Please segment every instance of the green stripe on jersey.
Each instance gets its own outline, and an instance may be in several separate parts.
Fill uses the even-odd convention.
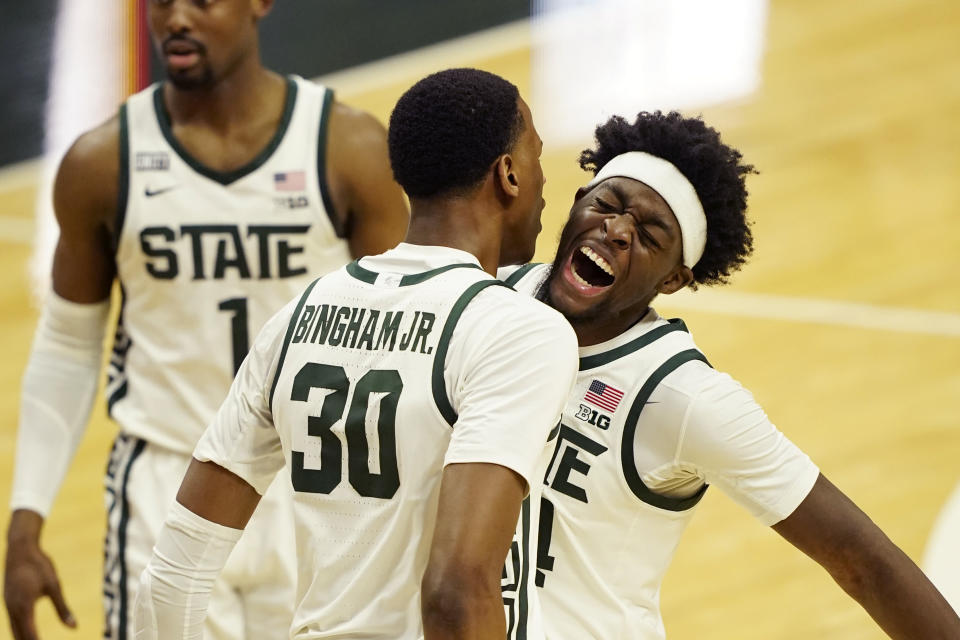
[[[504,280],[504,284],[512,288],[528,273],[534,268],[541,265],[543,263],[529,263],[519,268]]]
[[[117,200],[113,233],[114,255],[119,248],[121,235],[124,224],[128,202],[129,182],[129,128],[127,108],[127,104],[125,103],[120,106],[118,117],[119,123],[119,167]]]
[[[686,498],[672,498],[654,493],[644,484],[637,469],[634,454],[634,441],[638,425],[638,418],[653,391],[665,377],[687,362],[698,360],[710,365],[705,356],[696,349],[689,349],[673,355],[657,368],[640,389],[630,409],[624,425],[621,448],[621,461],[625,479],[632,492],[642,501],[655,507],[671,511],[682,511],[690,509],[698,503],[707,489],[706,484],[693,495]]]
[[[419,284],[433,277],[450,270],[457,268],[471,268],[482,269],[479,265],[472,263],[456,263],[419,273],[406,275],[402,276],[399,282],[399,286],[407,286]],[[368,284],[374,284],[380,273],[367,269],[359,264],[359,260],[355,260],[347,265],[346,269],[349,275]]]
[[[455,268],[470,268],[483,269],[475,263],[455,263],[417,274],[412,274],[403,276],[400,281],[399,286],[406,286],[419,284],[435,276]]]
[[[317,169],[319,190],[323,206],[338,238],[347,238],[347,232],[346,225],[337,214],[330,192],[326,174],[327,162],[327,142],[330,111],[334,102],[334,92],[329,88],[325,86],[318,132],[317,155]]]
[[[444,366],[451,336],[464,310],[471,300],[482,290],[491,286],[507,286],[498,280],[484,280],[470,285],[454,304],[446,321],[438,342],[432,370],[432,390],[435,403],[441,414],[451,427],[456,423],[458,416],[447,397],[444,380]]]
[[[268,405],[273,412],[273,400],[277,385],[288,348],[294,333],[295,328],[307,299],[320,278],[317,278],[307,286],[300,299],[292,315],[286,332],[270,392]]]
[[[222,171],[211,168],[203,164],[187,151],[174,135],[170,116],[163,99],[163,83],[159,83],[153,93],[154,109],[162,135],[174,151],[196,172],[225,186],[234,182],[260,168],[274,153],[284,138],[292,118],[298,90],[297,82],[291,77],[287,77],[284,108],[279,125],[267,146],[256,155],[251,161],[239,168],[229,171]]]
[[[688,331],[687,327],[680,318],[668,320],[669,324],[656,328],[637,338],[625,344],[606,352],[580,358],[579,363],[579,370],[583,371],[601,366],[634,352],[650,344],[664,336],[675,331]]]

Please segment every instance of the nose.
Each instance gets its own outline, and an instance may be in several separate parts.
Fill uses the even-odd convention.
[[[190,14],[192,9],[190,0],[173,0],[168,6],[165,22],[166,31],[170,34],[180,34],[190,32],[192,25]]]
[[[633,226],[633,217],[627,214],[611,214],[604,219],[603,223],[603,227],[605,238],[611,244],[620,249],[628,249],[632,240]]]

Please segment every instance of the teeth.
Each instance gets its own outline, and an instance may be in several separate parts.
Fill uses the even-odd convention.
[[[579,250],[599,267],[608,274],[614,276],[612,268],[606,260],[601,256],[588,247],[582,246]]]
[[[578,275],[575,269],[571,269],[571,272],[575,280],[580,284],[587,287],[591,286],[591,285]]]

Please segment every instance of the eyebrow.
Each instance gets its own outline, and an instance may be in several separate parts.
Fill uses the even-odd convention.
[[[639,222],[644,225],[649,224],[657,227],[663,230],[668,236],[672,238],[674,233],[669,224],[656,215],[648,215],[643,217]],[[628,202],[628,197],[625,190],[617,183],[608,184],[609,189],[619,198],[621,202]],[[671,215],[674,215],[671,209]]]

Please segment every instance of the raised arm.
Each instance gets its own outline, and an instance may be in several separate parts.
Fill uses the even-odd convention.
[[[382,124],[369,114],[336,102],[331,111],[327,145],[327,178],[337,215],[346,231],[351,253],[356,257],[381,253],[397,245],[405,236],[409,219],[409,211],[401,189],[393,179],[387,148],[386,131]]]
[[[71,627],[76,623],[64,600],[53,561],[41,549],[39,541],[42,526],[84,433],[97,390],[110,292],[115,270],[110,228],[116,215],[119,162],[119,122],[116,118],[78,138],[59,166],[54,188],[54,204],[60,232],[53,263],[53,292],[46,298],[22,384],[19,427],[5,570],[4,595],[14,640],[34,640],[37,636],[33,612],[35,602],[42,596],[50,597],[62,622]]]
[[[773,525],[775,531],[822,566],[845,591],[856,600],[892,639],[946,640],[960,638],[960,619],[943,597],[912,560],[905,554],[845,495],[821,474],[811,491],[795,511],[780,523]]]
[[[960,638],[960,619],[913,562],[883,534],[870,519],[820,473],[810,459],[773,426],[753,397],[725,375],[704,372],[706,381],[689,410],[680,460],[704,470],[709,483],[718,487],[827,570],[837,583],[864,608],[892,639],[921,638],[925,640]]]

